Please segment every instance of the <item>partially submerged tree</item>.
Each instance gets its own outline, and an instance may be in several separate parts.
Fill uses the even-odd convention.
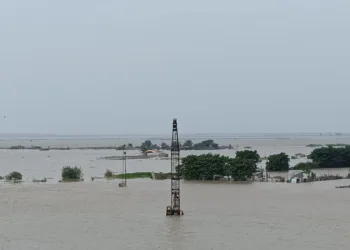
[[[222,156],[218,154],[212,155],[214,154],[203,154],[201,155],[190,155],[183,158],[180,170],[182,175],[184,179],[193,180],[213,180],[214,176],[225,176],[225,166],[228,161],[229,157],[225,156]]]
[[[261,160],[260,156],[256,150],[252,151],[253,150],[245,150],[241,151],[237,151],[236,154],[236,158],[238,158],[246,160],[251,160],[254,165],[257,166],[257,164],[261,162]]]
[[[10,173],[4,178],[8,181],[12,181],[11,180],[17,181],[18,180],[22,180],[22,174],[16,171],[14,171]]]
[[[317,148],[312,151],[308,158],[312,160],[313,162],[318,164],[321,168],[328,168],[349,167],[350,165],[350,146],[340,147],[326,146],[328,147]]]
[[[83,174],[82,169],[77,167],[78,166],[73,167],[69,166],[66,166],[62,168],[62,180],[65,181],[76,180],[74,181],[81,180],[83,176]]]
[[[181,173],[184,179],[191,180],[212,180],[218,177],[231,176],[235,180],[240,181],[244,181],[252,177],[252,175],[257,171],[257,165],[260,160],[260,156],[258,155],[256,151],[248,152],[250,151],[239,151],[234,159],[230,157],[217,154],[190,155],[182,159],[181,169]]]
[[[143,153],[147,151],[147,150],[160,149],[160,147],[156,144],[153,145],[151,141],[150,140],[146,140],[146,141],[142,143],[140,148]]]
[[[266,170],[269,171],[288,171],[289,169],[289,165],[290,159],[288,155],[285,153],[283,152],[279,154],[270,155],[267,159],[266,166]]]
[[[295,165],[295,166],[290,169],[297,170],[303,170],[310,169],[310,170],[319,168],[318,164],[313,162],[302,162]]]
[[[111,170],[107,169],[104,175],[105,178],[112,178],[113,176],[113,172]]]
[[[160,148],[163,150],[170,150],[171,148],[170,147],[167,143],[163,142],[162,141]]]
[[[192,148],[195,150],[214,150],[219,149],[219,145],[212,140],[210,139],[211,140],[206,140],[199,143],[194,144]]]
[[[193,142],[191,140],[187,140],[183,143],[182,147],[183,149],[188,150],[192,150],[193,146]]]
[[[127,147],[125,143],[124,145],[123,145],[116,147],[116,150],[125,150]]]

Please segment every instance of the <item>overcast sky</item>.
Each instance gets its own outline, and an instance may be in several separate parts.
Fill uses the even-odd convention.
[[[274,132],[305,132],[350,131],[350,0],[295,0],[291,1],[271,0],[210,0],[181,0],[175,1],[153,0],[98,0],[62,0],[58,1],[38,0],[9,0],[0,2],[0,133],[14,132],[33,133],[85,134],[166,133],[170,131],[173,116],[178,118],[180,130],[185,133],[221,132],[225,133]]]

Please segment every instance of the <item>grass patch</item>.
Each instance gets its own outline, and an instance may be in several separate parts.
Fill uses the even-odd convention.
[[[107,174],[107,172],[106,170],[105,177],[107,179],[124,179],[126,176],[126,179],[144,179],[146,178],[153,179],[152,172],[141,172],[127,173],[126,175],[122,173],[120,174],[113,174],[111,175],[112,172],[111,172]],[[165,173],[159,172],[161,173],[154,173],[155,179],[155,180],[159,180],[170,179],[171,177],[171,173]]]
[[[114,179],[125,179],[123,178],[129,179],[146,178],[150,178],[151,180],[152,176],[152,172],[135,172],[133,173],[119,174],[115,174],[111,177]]]

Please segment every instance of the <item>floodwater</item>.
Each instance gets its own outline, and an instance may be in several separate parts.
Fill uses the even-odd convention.
[[[350,185],[350,180],[331,181],[301,184],[271,183],[236,184],[204,182],[183,182],[181,188],[181,206],[185,213],[182,217],[165,217],[165,208],[170,202],[169,190],[170,181],[130,180],[127,188],[117,188],[118,181],[89,180],[89,176],[102,176],[106,168],[121,172],[121,161],[96,160],[96,157],[118,155],[117,151],[82,150],[58,151],[0,150],[0,175],[4,175],[13,170],[21,171],[28,182],[21,184],[10,184],[0,181],[0,249],[9,250],[48,249],[52,250],[65,249],[79,250],[112,249],[238,249],[263,249],[305,250],[320,249],[341,250],[348,249],[350,233],[350,189],[335,189],[336,185]],[[169,171],[170,166],[169,160],[128,160],[129,171]],[[85,175],[85,182],[57,184],[62,166],[75,164],[82,167]],[[313,150],[300,145],[288,145],[281,143],[281,151],[298,153]],[[31,183],[32,178],[40,178],[45,176],[54,178],[47,183]],[[279,148],[276,141],[276,145],[266,146],[263,152],[275,152]],[[231,151],[220,152],[231,156]]]

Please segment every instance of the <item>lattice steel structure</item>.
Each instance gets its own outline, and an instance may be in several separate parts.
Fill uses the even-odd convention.
[[[127,185],[127,178],[126,173],[127,175],[126,162],[126,152],[127,151],[123,150],[122,162],[123,166],[122,167],[122,171],[124,175],[123,181],[117,185],[120,187],[126,187]]]
[[[166,215],[183,215],[183,211],[180,208],[180,148],[178,134],[177,119],[173,119],[172,133],[171,150],[171,205],[167,206]]]

